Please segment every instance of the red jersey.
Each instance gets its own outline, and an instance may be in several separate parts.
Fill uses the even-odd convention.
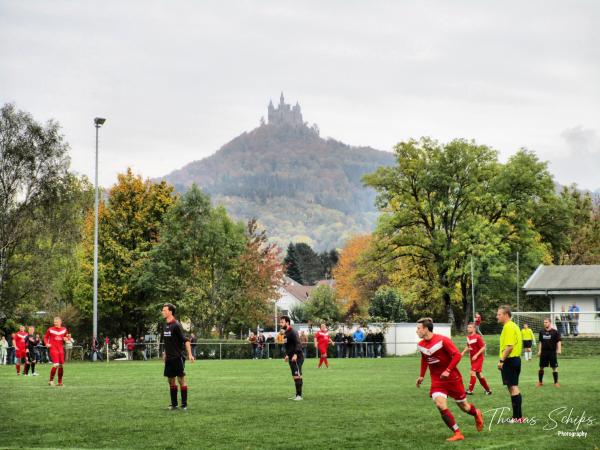
[[[131,351],[135,349],[135,339],[133,338],[126,338],[124,342],[127,348],[127,350]]]
[[[475,356],[481,349],[485,344],[481,335],[475,333],[466,337],[471,357]],[[479,357],[480,358],[484,357],[482,352]]]
[[[436,334],[433,334],[432,338],[428,340],[423,339],[418,343],[417,347],[422,356],[420,377],[424,377],[427,367],[429,367],[432,382],[441,380],[440,376],[446,370],[450,372],[448,381],[458,380],[462,379],[460,372],[456,367],[462,356],[452,341],[448,337]]]
[[[55,350],[58,349],[62,350],[63,348],[64,339],[68,333],[67,329],[64,327],[53,327],[48,328],[44,337],[44,341],[46,345],[50,344],[51,346],[50,348]]]
[[[319,348],[326,348],[330,341],[331,340],[329,335],[328,332],[323,332],[319,330],[315,335],[314,337],[317,342]]]
[[[28,336],[28,333],[24,331],[22,332],[20,331],[14,334],[14,345],[17,350],[21,351],[25,351],[26,347],[26,343],[25,341]]]

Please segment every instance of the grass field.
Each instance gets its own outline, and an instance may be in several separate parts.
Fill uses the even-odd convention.
[[[598,448],[600,441],[600,358],[560,360],[560,390],[552,386],[550,372],[546,376],[548,385],[540,389],[534,387],[537,376],[536,361],[525,363],[521,376],[524,416],[536,418],[536,424],[498,424],[497,419],[481,433],[476,432],[472,417],[463,413],[452,403],[451,408],[466,437],[465,441],[451,444],[444,441],[450,434],[428,396],[428,378],[421,389],[415,388],[414,381],[418,375],[419,359],[415,357],[400,358],[332,360],[332,368],[317,370],[315,359],[305,362],[305,400],[299,403],[287,400],[294,392],[288,365],[278,360],[253,361],[249,360],[199,361],[187,367],[190,390],[190,406],[187,412],[166,410],[169,400],[167,384],[162,375],[162,362],[73,363],[66,366],[63,389],[47,387],[48,365],[39,366],[39,377],[16,377],[14,366],[0,366],[0,448],[261,448],[440,448],[444,447],[479,448],[555,449]],[[494,393],[487,398],[479,385],[470,399],[486,413],[486,423],[492,418],[492,409],[510,405],[509,397],[500,385],[494,357],[489,356],[484,367]],[[585,412],[594,422],[579,425],[578,430],[588,432],[585,438],[558,436],[558,431],[574,430],[577,426],[559,422],[572,409],[572,418]],[[560,423],[554,430],[544,430],[550,415]],[[464,378],[468,377],[467,360],[459,364]],[[566,407],[564,414],[551,410]]]

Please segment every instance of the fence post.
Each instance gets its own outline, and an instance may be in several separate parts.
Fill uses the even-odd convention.
[[[222,357],[222,343],[219,343],[219,358],[221,361]]]

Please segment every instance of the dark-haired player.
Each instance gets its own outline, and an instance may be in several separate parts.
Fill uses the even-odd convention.
[[[417,321],[417,334],[421,339],[417,347],[422,357],[420,374],[416,381],[416,386],[421,387],[427,369],[429,366],[431,381],[430,396],[441,414],[443,420],[454,433],[447,441],[453,441],[464,440],[464,436],[457,425],[453,415],[447,407],[447,396],[453,398],[459,407],[468,414],[474,416],[477,431],[482,431],[484,426],[483,415],[473,404],[469,404],[466,400],[466,395],[461,374],[456,367],[462,356],[452,341],[447,337],[433,333],[433,322],[431,318],[423,318]]]
[[[176,307],[169,303],[163,305],[161,313],[166,322],[163,326],[161,333],[161,342],[164,343],[164,350],[162,356],[165,363],[164,374],[168,379],[171,401],[170,410],[176,410],[178,407],[177,387],[176,378],[179,384],[181,392],[181,409],[187,410],[188,387],[185,378],[185,359],[184,352],[187,352],[188,359],[193,362],[195,359],[192,354],[190,340],[184,333],[182,325],[176,320],[175,315]]]
[[[62,319],[58,316],[54,318],[54,326],[49,328],[46,332],[44,339],[45,344],[48,349],[51,361],[53,365],[51,370],[48,384],[54,387],[54,378],[58,370],[58,386],[62,387],[63,371],[63,367],[65,362],[64,347],[64,342],[68,337],[68,330],[62,326]]]
[[[27,364],[26,343],[26,339],[28,335],[23,325],[21,325],[18,332],[14,334],[13,345],[15,346],[16,368],[17,376],[21,375],[21,365],[25,365],[24,366],[23,370],[25,374],[25,369]]]
[[[302,367],[304,360],[302,345],[297,332],[292,328],[290,319],[287,315],[280,318],[280,326],[283,331],[284,329],[285,347],[286,355],[284,360],[289,363],[296,390],[296,396],[289,399],[298,401],[302,401],[302,388],[303,384],[302,375]]]
[[[470,381],[468,390],[466,391],[467,395],[472,395],[477,377],[483,387],[487,396],[492,394],[486,379],[482,374],[482,370],[484,358],[484,353],[486,346],[481,335],[477,333],[477,329],[475,323],[472,322],[468,324],[467,329],[468,334],[466,337],[467,341],[467,345],[461,354],[463,355],[468,351],[470,351],[470,360],[471,364]]]
[[[556,387],[560,387],[558,380],[558,369],[557,354],[561,354],[561,337],[559,332],[553,328],[549,318],[544,318],[544,329],[539,332],[539,341],[538,356],[540,357],[538,378],[539,380],[536,384],[537,388],[543,386],[544,368],[550,366],[553,372],[554,386]]]
[[[25,340],[27,348],[27,363],[25,369],[25,375],[27,376],[30,368],[32,376],[37,376],[38,374],[35,370],[36,363],[39,362],[38,352],[37,347],[40,342],[39,338],[35,334],[35,330],[33,326],[28,326],[28,335]]]

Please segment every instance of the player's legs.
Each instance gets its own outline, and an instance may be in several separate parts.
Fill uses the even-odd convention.
[[[459,427],[456,423],[455,419],[453,415],[447,406],[447,394],[439,392],[433,392],[431,395],[432,400],[439,411],[442,419],[449,429],[453,431],[454,435],[450,438],[446,440],[463,440],[464,437],[460,431]]]
[[[538,382],[536,383],[536,387],[540,387],[543,386],[544,369],[550,365],[550,362],[546,354],[542,353],[540,356],[539,370],[538,373]]]
[[[179,376],[177,377],[177,381],[178,381],[181,393],[181,405],[183,409],[187,408],[187,404],[188,388],[185,377],[185,375],[183,376]]]
[[[465,392],[469,395],[471,395],[473,392],[474,387],[476,382],[476,374],[475,370],[471,370],[470,373],[470,380],[468,390]]]
[[[176,381],[176,377],[167,377],[170,390],[170,395],[171,403],[170,407],[173,409],[178,407],[177,386]]]
[[[296,390],[296,396],[293,398],[296,400],[302,400],[302,389],[303,385],[302,372],[303,357],[299,357],[296,361],[289,360],[289,363]]]
[[[554,384],[555,387],[560,387],[559,383],[558,382],[558,365],[556,352],[551,359],[550,364],[551,369],[552,367],[552,372]]]
[[[325,365],[328,368],[327,349],[325,348],[320,348],[319,351],[321,356],[320,361],[322,361]],[[319,368],[321,364],[320,362],[319,366]]]
[[[481,371],[477,371],[476,374],[477,378],[484,389],[486,394],[488,395],[492,392],[488,384],[486,379],[483,375]]]
[[[483,415],[480,410],[477,409],[473,403],[469,403],[465,400],[457,400],[456,403],[458,407],[466,413],[473,416],[475,419],[475,424],[478,432],[482,432],[484,425]]]

